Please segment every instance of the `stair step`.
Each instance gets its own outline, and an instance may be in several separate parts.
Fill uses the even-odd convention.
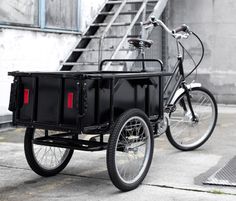
[[[116,23],[113,23],[112,26],[130,26],[131,23],[129,22],[120,22]],[[108,23],[93,23],[95,24],[91,24],[91,26],[100,27],[104,27],[108,26]],[[140,26],[140,23],[136,23],[133,25],[137,26]]]
[[[89,35],[91,36],[82,36],[82,39],[99,39],[103,36],[93,35]],[[114,35],[112,36],[113,35],[108,36],[110,35],[106,36],[103,38],[108,38],[109,40],[109,38],[113,39],[114,37],[114,39],[118,38],[122,38],[125,36],[121,35],[123,36],[118,36]],[[127,36],[127,38],[136,38],[140,36],[138,35],[131,35]]]
[[[107,0],[102,9],[101,7],[100,13],[98,13],[96,17],[88,28],[85,34],[76,46],[79,47],[74,49],[69,57],[63,62],[60,64],[62,65],[61,70],[71,70],[74,65],[94,65],[98,66],[99,62],[94,59],[96,61],[92,62],[87,61],[83,62],[79,59],[83,52],[92,52],[99,53],[99,47],[92,48],[94,47],[89,48],[89,44],[92,39],[99,39],[94,42],[100,42],[98,41],[101,37],[102,33],[99,34],[98,31],[105,31],[112,27],[123,27],[126,29],[130,30],[129,26],[132,24],[132,26],[138,26],[134,28],[137,28],[141,25],[137,20],[140,19],[141,14],[139,17],[135,14],[140,14],[140,9],[143,9],[144,3],[147,3],[147,11],[145,8],[145,12],[150,15],[153,11],[152,9],[159,0],[150,0],[146,1],[142,0],[126,0],[125,2],[122,0]],[[113,36],[111,32],[111,35],[104,36],[104,40],[106,38],[116,39],[120,38],[122,43],[126,39],[121,34]],[[117,15],[130,15],[133,19],[127,20],[123,20],[120,22],[116,19]],[[127,49],[129,48],[122,45],[118,46],[118,48],[121,48],[120,51],[132,51],[132,49]],[[105,51],[111,51],[115,52],[116,48],[113,49],[109,46],[102,50]],[[107,16],[113,17],[110,23],[105,21]],[[126,38],[137,38],[139,36],[131,36],[132,33],[129,34],[131,35]],[[136,20],[134,24],[133,25],[133,20]],[[126,6],[125,10],[122,6]],[[120,11],[122,12],[116,12],[116,10]],[[111,27],[109,26],[112,21]],[[102,30],[99,29],[102,27]],[[127,33],[124,35],[127,36]]]
[[[132,4],[143,3],[143,0],[130,0],[125,3],[129,4]],[[110,1],[112,0],[109,1],[105,4],[110,4],[115,5],[116,4],[120,4],[124,1]],[[157,0],[149,0],[148,3],[156,3],[159,1]]]
[[[66,62],[61,64],[64,66],[68,66],[81,65],[98,65],[98,62]]]
[[[74,52],[96,52],[101,50],[98,49],[93,49],[81,48],[77,48],[72,51]],[[124,49],[120,49],[120,51],[131,51],[131,49],[127,48],[122,48]],[[104,49],[101,51],[115,51],[115,48],[111,49]]]
[[[72,51],[74,52],[97,52],[101,50],[97,49],[91,49],[81,48],[77,48]],[[104,49],[101,51],[110,52],[115,51],[115,48],[111,49]],[[129,51],[132,49],[126,48],[122,48],[124,49],[120,49],[120,51]]]
[[[82,65],[99,65],[99,63],[97,62],[66,62],[62,63],[63,66],[67,66]],[[123,63],[121,62],[117,62],[110,64],[111,65],[123,65]]]
[[[120,15],[124,15],[137,14],[138,10],[132,10],[128,11],[120,12]],[[112,11],[113,12],[102,12],[98,14],[100,15],[113,15],[116,13]],[[147,10],[146,13],[151,13],[154,11],[150,10]]]

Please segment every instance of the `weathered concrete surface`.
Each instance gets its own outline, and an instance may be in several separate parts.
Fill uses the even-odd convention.
[[[135,190],[127,193],[122,193],[115,188],[109,179],[106,168],[106,164],[105,151],[92,153],[76,151],[69,164],[62,173],[54,177],[48,178],[42,178],[31,171],[25,159],[23,151],[23,135],[24,129],[18,129],[11,131],[0,133],[0,201],[9,200],[73,200],[77,199],[84,200],[136,200],[187,201],[191,200],[218,201],[232,201],[236,200],[236,188],[215,186],[201,185],[204,180],[219,168],[224,166],[236,153],[236,142],[235,123],[234,119],[236,111],[236,107],[231,106],[223,107],[219,107],[219,120],[215,131],[213,135],[207,143],[199,149],[192,152],[182,152],[175,149],[170,145],[165,136],[163,136],[155,141],[155,150],[152,165],[148,174],[142,185]]]
[[[10,85],[12,81],[12,77],[8,76],[8,71],[55,71],[59,68],[60,60],[63,60],[72,48],[77,40],[81,37],[80,36],[64,34],[57,34],[37,32],[15,30],[7,29],[3,29],[0,33],[0,90],[1,94],[0,103],[0,116],[11,114],[8,110],[9,99],[10,91]]]
[[[191,29],[199,35],[203,42],[205,47],[205,57],[198,70],[199,78],[204,80],[206,86],[210,88],[214,93],[219,101],[228,104],[236,104],[236,72],[235,67],[236,59],[235,55],[236,43],[235,30],[236,32],[236,24],[235,20],[236,14],[235,10],[236,8],[236,0],[230,0],[171,0],[169,10],[169,25],[172,27],[176,27],[184,23],[190,26]],[[192,37],[184,43],[192,55],[194,59],[199,60],[201,51],[200,46]],[[169,40],[170,53],[169,57],[173,58],[175,52],[173,40]],[[192,66],[190,59],[186,57],[186,67]],[[172,65],[173,60],[168,60]]]
[[[41,32],[12,29],[0,29],[0,90],[1,94],[0,103],[0,116],[9,115],[8,107],[10,90],[10,84],[13,79],[6,74],[10,71],[57,71],[60,65],[60,61],[64,60],[80,39],[80,35],[68,34],[62,34]],[[0,10],[2,11],[0,15],[2,21],[7,21],[3,17],[5,9],[12,13],[5,13],[11,21],[28,24],[33,22],[30,17],[33,11],[34,5],[31,1],[9,1],[1,2]],[[90,24],[105,0],[81,0],[81,11],[80,30],[84,31],[89,24]],[[20,15],[14,7],[20,7]],[[38,24],[37,16],[35,20]]]

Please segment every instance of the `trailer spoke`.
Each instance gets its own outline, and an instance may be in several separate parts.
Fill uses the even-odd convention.
[[[133,182],[139,178],[140,174],[142,174],[144,170],[145,164],[147,161],[147,157],[150,150],[150,136],[149,131],[145,122],[140,117],[134,117],[127,121],[123,128],[120,132],[119,136],[119,140],[117,143],[116,149],[117,151],[115,156],[116,162],[116,167],[119,174],[122,179],[126,182]]]
[[[68,149],[58,147],[54,147],[42,145],[33,144],[33,154],[35,159],[39,166],[47,170],[52,170],[60,166],[65,160],[68,155],[70,150]],[[34,133],[34,136],[33,140],[42,137],[46,137],[45,134],[46,133],[44,130],[36,129]],[[48,131],[48,136],[55,135],[59,132],[53,131]]]

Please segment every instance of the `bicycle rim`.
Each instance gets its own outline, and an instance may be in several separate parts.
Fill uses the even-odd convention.
[[[196,148],[205,142],[210,136],[214,129],[216,123],[217,111],[216,105],[214,100],[209,93],[205,90],[199,88],[189,91],[190,95],[191,102],[195,116],[196,116],[196,120],[193,119],[187,100],[186,94],[184,94],[175,102],[176,110],[170,114],[170,122],[169,127],[172,139],[177,145],[179,147],[188,150],[186,149]],[[185,104],[186,108],[183,107],[183,101]]]

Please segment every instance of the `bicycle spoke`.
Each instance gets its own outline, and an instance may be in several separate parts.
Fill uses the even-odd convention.
[[[192,90],[190,93],[191,103],[195,117],[195,120],[189,109],[189,104],[185,112],[179,102],[184,99],[180,98],[176,104],[176,109],[170,116],[170,128],[173,140],[178,144],[185,147],[193,147],[196,145],[201,143],[208,135],[210,133],[213,126],[214,122],[215,115],[214,104],[208,94],[203,91]]]

